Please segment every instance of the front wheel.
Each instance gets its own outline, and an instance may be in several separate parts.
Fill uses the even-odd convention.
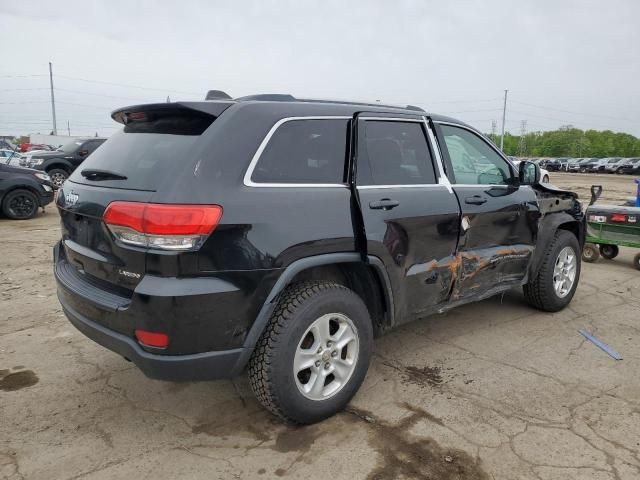
[[[613,259],[618,255],[619,251],[619,250],[618,246],[614,245],[600,245],[599,249],[601,254],[604,258],[609,260]]]
[[[299,424],[309,424],[325,419],[342,410],[358,390],[366,375],[371,357],[373,330],[368,310],[359,296],[344,286],[334,283],[322,281],[307,281],[291,285],[282,293],[272,316],[256,346],[250,361],[248,370],[251,389],[261,404],[271,412],[286,421]]]
[[[11,219],[18,220],[24,220],[32,218],[37,214],[38,206],[39,206],[37,196],[32,192],[25,189],[17,189],[8,193],[5,197],[2,203],[2,210],[5,216]]]
[[[580,275],[580,247],[577,239],[571,232],[564,230],[558,230],[548,246],[538,273],[523,288],[526,300],[533,306],[541,310],[551,312],[559,311],[571,302],[578,284]]]
[[[69,175],[67,171],[59,168],[53,168],[47,172],[50,177],[51,181],[55,188],[61,188],[64,182],[68,177]]]
[[[640,254],[636,254],[633,260],[633,264],[636,269],[639,270],[640,270]]]

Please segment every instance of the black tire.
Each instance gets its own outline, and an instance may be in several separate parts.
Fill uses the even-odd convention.
[[[11,219],[18,220],[24,220],[33,218],[37,213],[39,206],[38,199],[34,193],[25,189],[17,189],[8,193],[5,197],[2,203],[2,211],[5,216]]]
[[[541,265],[536,277],[531,279],[523,288],[525,297],[528,303],[541,310],[549,312],[555,312],[562,309],[571,302],[578,284],[580,276],[580,247],[577,239],[571,232],[564,230],[558,230],[547,248]],[[566,247],[571,247],[575,256],[575,277],[568,292],[564,296],[560,296],[556,291],[554,287],[554,269],[560,253]]]
[[[600,255],[604,258],[609,260],[613,259],[619,254],[619,250],[618,246],[614,245],[600,245],[599,249]]]
[[[60,168],[53,168],[49,170],[48,169],[47,173],[50,177],[53,185],[56,189],[61,187],[65,180],[69,177],[69,173],[65,170]]]
[[[634,267],[638,270],[640,270],[640,253],[634,256],[633,263]]]
[[[250,359],[248,372],[251,389],[261,404],[273,414],[288,422],[298,424],[308,424],[320,421],[333,415],[343,409],[358,390],[366,375],[371,357],[373,331],[372,324],[367,308],[359,296],[344,286],[326,281],[306,281],[291,285],[281,294],[276,307]],[[299,389],[293,370],[293,361],[295,353],[310,325],[319,318],[328,313],[340,313],[347,316],[352,322],[355,328],[359,343],[357,359],[353,370],[348,380],[334,395],[322,400],[313,400],[303,395]]]
[[[586,173],[587,171],[587,169],[585,168],[580,168],[579,172],[580,171],[582,173]]]
[[[549,179],[550,180],[548,175],[545,175],[542,180],[542,183],[549,183]]]
[[[598,259],[600,257],[600,253],[598,247],[594,244],[590,243],[586,243],[583,248],[582,256],[582,260],[589,263],[595,263]]]

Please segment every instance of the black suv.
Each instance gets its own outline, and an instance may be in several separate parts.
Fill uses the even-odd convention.
[[[21,165],[47,172],[56,188],[59,188],[74,170],[96,150],[107,139],[94,137],[87,139],[77,139],[65,145],[56,151],[35,153],[31,158],[22,161]]]
[[[53,186],[47,174],[36,170],[9,165],[10,158],[0,164],[0,210],[3,215],[11,219],[22,220],[33,218],[37,214],[38,208],[43,208],[53,200]]]
[[[419,108],[296,99],[287,95],[258,95],[237,99],[140,105],[114,111],[112,118],[125,125],[68,178],[57,198],[63,234],[54,251],[58,296],[68,319],[85,335],[134,362],[148,377],[175,381],[231,378],[247,368],[253,392],[267,409],[290,422],[316,422],[343,408],[359,388],[370,362],[373,336],[398,325],[523,285],[527,302],[544,311],[558,311],[572,300],[580,275],[580,254],[584,236],[583,215],[575,194],[539,182],[540,170],[532,162],[522,162],[517,170],[480,132],[454,119],[426,113]]]

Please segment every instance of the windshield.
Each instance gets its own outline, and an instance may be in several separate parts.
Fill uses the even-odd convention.
[[[65,145],[58,149],[58,151],[61,151],[67,153],[72,153],[76,151],[82,144],[84,142],[80,141],[75,141]]]

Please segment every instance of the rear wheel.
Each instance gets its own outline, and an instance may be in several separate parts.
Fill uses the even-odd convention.
[[[25,189],[19,189],[9,192],[4,199],[2,205],[2,210],[4,215],[11,219],[19,220],[23,220],[32,218],[36,215],[38,207],[38,199],[34,193]]]
[[[528,284],[524,285],[524,292],[526,300],[535,307],[541,310],[552,312],[559,311],[570,303],[577,287],[580,275],[580,268],[579,243],[573,234],[565,230],[558,230],[546,251],[540,268],[536,276]]]
[[[275,310],[255,349],[249,364],[249,379],[252,390],[262,405],[274,414],[289,422],[303,424],[313,423],[331,416],[344,408],[359,388],[366,375],[371,354],[373,332],[371,320],[366,307],[358,295],[345,287],[331,282],[308,281],[292,285],[282,293]]]
[[[619,251],[619,250],[618,246],[614,245],[600,245],[599,249],[600,253],[605,259],[609,259],[610,260],[614,258],[618,255]]]
[[[542,180],[542,183],[549,183],[549,179],[550,180],[548,175],[545,175]]]
[[[590,243],[586,243],[583,248],[582,257],[584,261],[589,263],[593,263],[597,261],[600,255],[598,247],[594,244]]]
[[[636,254],[633,260],[633,264],[636,269],[640,270],[640,253],[638,254]]]
[[[51,181],[55,188],[60,188],[69,175],[67,171],[63,169],[57,168],[53,168],[47,172],[50,177]]]

